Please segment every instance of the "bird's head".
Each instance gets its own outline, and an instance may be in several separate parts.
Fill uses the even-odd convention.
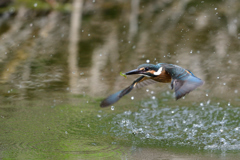
[[[162,71],[162,67],[157,65],[151,64],[143,64],[139,66],[138,67],[138,68],[125,73],[125,75],[127,75],[138,74],[143,75],[147,77],[155,77],[161,74]]]

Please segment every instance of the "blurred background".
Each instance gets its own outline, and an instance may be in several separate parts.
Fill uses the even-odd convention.
[[[107,1],[101,1],[89,0],[76,2],[65,0],[1,0],[0,7],[0,38],[0,76],[2,87],[1,91],[4,98],[8,97],[21,98],[39,95],[39,91],[43,92],[56,91],[99,96],[107,95],[112,91],[116,91],[130,84],[132,79],[126,80],[118,74],[122,72],[126,72],[143,63],[170,63],[179,65],[190,70],[196,75],[206,81],[200,96],[207,94],[214,97],[223,97],[233,100],[239,91],[239,63],[240,59],[239,46],[240,41],[239,28],[240,2],[235,0],[223,1],[198,1],[186,0],[182,1],[162,0],[142,1],[138,0],[128,1],[123,0]],[[161,88],[167,85],[160,85]],[[157,86],[150,86],[156,88]]]
[[[240,0],[184,0],[178,1],[168,0],[31,0],[0,0],[0,83],[1,87],[0,94],[0,112],[2,124],[2,142],[0,142],[0,158],[16,158],[16,149],[14,144],[24,144],[19,146],[25,158],[33,158],[40,153],[44,157],[46,153],[38,151],[29,157],[29,144],[36,144],[43,139],[32,139],[26,145],[24,139],[13,139],[17,135],[21,137],[25,134],[26,128],[30,129],[31,137],[37,132],[32,126],[40,126],[55,121],[54,126],[60,123],[66,123],[68,127],[74,126],[72,134],[74,141],[81,129],[85,131],[84,137],[90,133],[78,126],[79,116],[84,107],[88,113],[85,118],[90,120],[81,120],[81,123],[89,124],[91,117],[97,118],[96,122],[105,115],[105,127],[110,127],[109,132],[104,130],[100,132],[98,127],[90,131],[101,138],[104,134],[119,138],[126,143],[121,136],[128,134],[120,127],[113,132],[113,126],[106,126],[118,121],[125,124],[126,117],[122,119],[126,110],[140,111],[139,108],[154,104],[152,111],[156,113],[156,106],[160,107],[159,112],[164,113],[166,108],[200,106],[193,112],[198,115],[203,106],[209,107],[210,103],[214,103],[211,109],[206,113],[213,114],[217,110],[217,115],[221,113],[220,119],[209,118],[201,119],[210,123],[209,127],[215,127],[213,121],[219,121],[220,129],[225,122],[234,121],[227,130],[226,135],[222,136],[222,132],[216,135],[217,140],[203,143],[195,134],[191,135],[194,140],[190,141],[190,147],[194,146],[207,149],[212,148],[223,149],[218,145],[227,143],[228,147],[234,145],[239,149],[240,139],[235,136],[240,134],[238,129],[230,134],[234,128],[240,127],[237,116],[240,99],[240,69]],[[117,104],[107,111],[99,109],[99,104],[103,98],[131,84],[136,77],[131,76],[126,79],[118,74],[122,72],[127,72],[144,63],[167,63],[176,64],[191,71],[198,77],[204,80],[205,84],[179,101],[175,101],[172,93],[168,84],[156,84],[134,91]],[[35,119],[32,123],[21,132],[12,132],[14,126],[20,126],[25,123],[17,124],[22,121],[29,122]],[[60,127],[52,134],[58,137],[59,133],[69,136],[69,131]],[[53,109],[56,115],[49,120],[43,120],[43,115],[47,114],[53,116]],[[132,146],[132,138],[128,138],[128,147],[136,148]],[[224,121],[231,112],[235,118]],[[153,144],[157,146],[169,146],[166,142],[158,144]],[[120,144],[118,140],[110,141],[108,144]],[[87,157],[92,153],[81,152],[77,152]],[[131,125],[129,132],[138,133]],[[55,146],[58,146],[61,138],[57,138]],[[144,133],[144,137],[148,134],[154,132],[150,130]],[[235,107],[236,112],[232,112],[229,106]],[[171,147],[177,144],[181,146],[179,141],[175,141]],[[93,142],[84,144],[86,145],[101,144]],[[173,135],[181,135],[186,133],[177,133],[173,131]],[[59,112],[55,112],[58,105],[60,105]],[[191,124],[189,128],[193,129],[195,125]],[[103,153],[100,148],[96,153]],[[139,154],[133,155],[138,159]],[[75,117],[71,121],[68,117]],[[50,142],[49,138],[43,142]],[[145,147],[149,145],[145,140]],[[162,139],[169,140],[168,136]],[[53,146],[51,151],[56,152]],[[148,153],[152,150],[143,150]],[[66,114],[61,114],[64,109]],[[78,159],[70,154],[73,159]],[[196,122],[202,121],[196,118]],[[116,132],[122,133],[116,136]],[[41,145],[42,149],[47,146]],[[56,155],[51,153],[52,158]],[[116,109],[122,107],[121,111]],[[212,130],[207,133],[211,135]],[[108,117],[109,113],[113,117]],[[24,115],[29,115],[28,119]],[[171,131],[166,130],[166,134]],[[140,136],[138,141],[142,141]],[[177,119],[182,122],[181,118]]]

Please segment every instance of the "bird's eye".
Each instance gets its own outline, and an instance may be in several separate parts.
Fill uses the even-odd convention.
[[[145,68],[145,71],[148,71],[149,69],[150,68]]]

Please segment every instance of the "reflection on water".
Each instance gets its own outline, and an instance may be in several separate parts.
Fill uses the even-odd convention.
[[[26,0],[24,4],[19,6],[5,1],[0,3],[0,7],[8,5],[0,11],[0,81],[1,85],[0,96],[1,103],[0,110],[0,158],[25,159],[107,159],[196,159],[200,153],[203,159],[217,158],[230,159],[237,159],[240,146],[239,105],[240,100],[239,91],[240,44],[238,31],[240,27],[238,20],[240,1],[195,1],[191,0],[177,1],[170,0],[145,2],[136,0],[130,2],[86,1],[83,5],[80,33],[72,32],[73,41],[75,48],[70,47],[70,11],[67,1],[56,2],[60,7],[55,10],[40,4]],[[126,80],[118,73],[135,69],[138,65],[149,62],[154,63],[173,63],[190,70],[205,82],[204,86],[199,88],[179,101],[175,101],[167,84],[157,84],[138,90],[134,91],[112,107],[104,109],[99,108],[99,104],[102,98],[129,85],[136,77],[130,75]],[[71,48],[75,50],[73,54],[69,54]],[[79,93],[75,98],[71,93]],[[80,36],[80,42],[76,42]]]
[[[83,12],[80,34],[81,38],[79,44],[79,48],[73,47],[75,51],[79,50],[78,55],[72,54],[67,54],[68,39],[70,30],[69,21],[70,15],[55,11],[34,17],[29,16],[32,11],[22,7],[17,10],[16,15],[9,14],[8,18],[3,19],[1,23],[8,27],[1,32],[0,55],[1,74],[0,79],[3,84],[10,84],[9,88],[19,90],[20,87],[28,89],[21,94],[27,94],[27,90],[32,89],[33,85],[46,91],[49,87],[56,88],[56,83],[61,82],[61,85],[57,85],[57,89],[65,90],[69,87],[68,91],[73,92],[87,93],[89,95],[99,96],[108,95],[111,89],[116,91],[128,85],[129,81],[124,80],[119,75],[120,71],[125,72],[135,68],[140,64],[144,63],[148,60],[152,63],[163,62],[177,64],[185,68],[189,69],[199,77],[206,81],[198,95],[203,95],[207,94],[211,97],[224,97],[235,101],[239,91],[239,76],[238,72],[239,64],[239,36],[236,29],[239,25],[236,21],[236,17],[235,10],[224,10],[225,3],[229,6],[237,6],[240,2],[203,3],[187,0],[182,2],[175,2],[173,1],[145,3],[139,5],[139,9],[133,8],[130,17],[134,17],[133,23],[129,25],[129,16],[114,12],[126,9],[120,3],[117,7],[115,3],[106,3],[102,2],[94,3],[86,2]],[[50,78],[42,77],[42,74],[56,76],[60,81]],[[107,13],[114,13],[112,17],[105,17]],[[80,79],[72,84],[74,77]],[[39,84],[31,83],[40,79]],[[135,22],[138,17],[138,28]]]

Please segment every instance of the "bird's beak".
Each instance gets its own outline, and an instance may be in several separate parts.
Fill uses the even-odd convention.
[[[139,74],[143,74],[143,71],[137,69],[133,69],[135,70],[132,70],[128,72],[125,73],[125,75]]]

